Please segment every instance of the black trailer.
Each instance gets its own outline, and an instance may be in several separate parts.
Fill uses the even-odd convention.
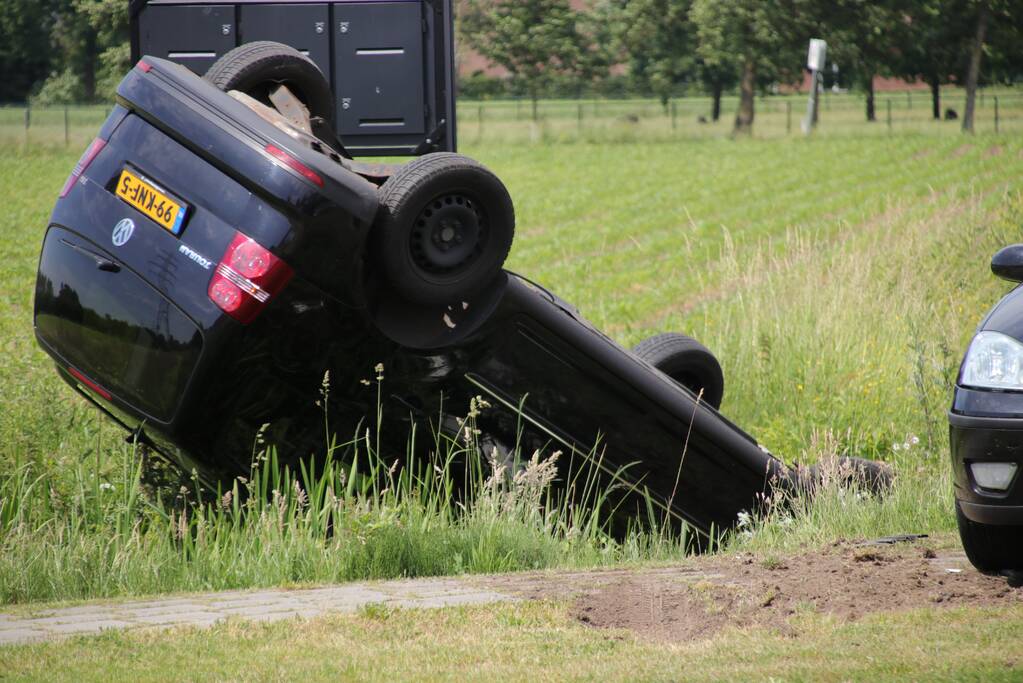
[[[237,46],[257,41],[274,41],[294,47],[314,61],[329,81],[335,97],[337,132],[348,150],[357,156],[414,155],[439,151],[456,152],[454,46],[452,0],[333,0],[329,2],[303,0],[130,0],[132,59],[149,55],[180,63],[201,76],[219,58]]]

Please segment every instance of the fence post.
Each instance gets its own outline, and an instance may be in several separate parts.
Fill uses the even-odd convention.
[[[999,101],[997,96],[993,96],[994,110],[994,129],[995,133],[999,133]]]
[[[886,116],[887,128],[890,134],[891,133],[892,127],[892,102],[890,98],[886,98]]]
[[[907,97],[907,101],[908,109],[912,111],[912,94],[911,90],[906,92]]]
[[[25,141],[27,145],[29,138],[29,133],[31,122],[31,110],[30,105],[26,104],[24,120],[25,130]]]
[[[64,110],[64,135],[65,147],[69,147],[70,143],[69,116],[69,109],[68,105],[65,105]]]
[[[482,141],[484,126],[484,110],[482,102],[478,106],[478,124],[477,139]]]
[[[584,108],[581,100],[577,105],[577,131],[581,134],[583,126]]]
[[[676,100],[672,99],[670,103],[671,127],[673,132],[677,130],[677,104]]]
[[[786,134],[791,134],[792,122],[792,105],[791,100],[786,100]]]

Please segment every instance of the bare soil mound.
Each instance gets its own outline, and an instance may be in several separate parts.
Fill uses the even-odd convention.
[[[854,620],[870,613],[898,611],[924,607],[946,607],[1023,604],[1023,590],[1011,588],[1004,578],[979,574],[960,553],[936,553],[929,545],[907,544],[888,546],[841,543],[826,550],[782,557],[729,555],[696,558],[677,568],[517,575],[485,579],[489,586],[530,598],[570,599],[574,616],[584,623],[598,628],[626,628],[657,640],[688,641],[708,638],[726,626],[766,626],[784,632],[789,630],[789,616],[810,611]]]

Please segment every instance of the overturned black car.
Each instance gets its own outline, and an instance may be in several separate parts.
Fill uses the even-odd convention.
[[[150,448],[214,485],[247,472],[257,429],[292,458],[305,458],[326,450],[322,408],[316,404],[325,372],[331,377],[332,430],[350,435],[377,412],[377,392],[363,383],[379,363],[386,369],[382,407],[393,452],[404,453],[410,424],[429,423],[436,430],[458,429],[454,415],[480,395],[492,405],[477,423],[490,452],[555,448],[590,457],[601,470],[622,477],[633,495],[618,503],[618,515],[635,515],[651,501],[663,519],[685,524],[705,536],[734,525],[738,512],[753,509],[773,488],[797,483],[789,469],[718,412],[724,387],[720,367],[708,350],[683,335],[659,335],[628,352],[594,328],[573,307],[539,285],[501,269],[515,230],[513,204],[501,181],[480,164],[454,153],[427,154],[398,167],[352,161],[332,131],[330,111],[317,111],[317,90],[328,87],[307,58],[281,45],[256,42],[225,55],[204,80],[167,61],[144,57],[118,87],[117,106],[70,176],[53,213],[42,247],[35,302],[35,334],[66,382]]]

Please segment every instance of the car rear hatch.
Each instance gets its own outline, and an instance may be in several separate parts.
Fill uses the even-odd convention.
[[[34,322],[39,342],[57,361],[67,379],[131,428],[144,421],[169,435],[185,428],[179,419],[187,405],[197,405],[209,389],[211,369],[222,367],[244,337],[246,320],[230,315],[214,298],[213,286],[240,238],[294,269],[313,257],[333,267],[325,253],[344,253],[322,233],[365,230],[377,210],[376,187],[328,158],[309,149],[288,147],[286,136],[238,102],[172,64],[155,60],[155,67],[136,67],[119,88],[119,103],[75,171],[55,207],[39,261]],[[266,152],[271,144],[293,155],[322,179],[321,187]],[[233,282],[267,307],[282,305],[271,286],[249,293],[234,274],[226,273]]]
[[[80,235],[60,227],[53,227],[48,232],[43,245],[37,282],[35,323],[38,337],[48,351],[62,361],[72,377],[106,402],[112,402],[114,396],[143,415],[162,422],[170,422],[202,352],[202,335],[197,324],[165,296],[130,269],[120,264],[114,256]]]

